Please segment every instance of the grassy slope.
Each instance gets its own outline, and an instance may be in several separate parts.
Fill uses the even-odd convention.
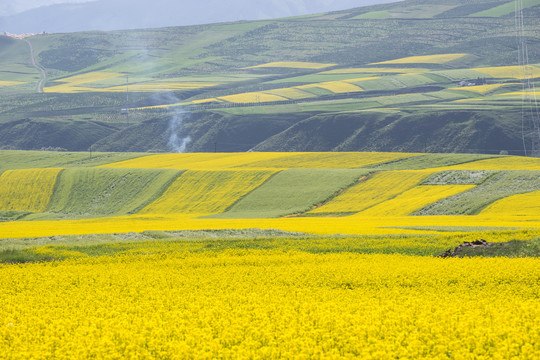
[[[48,70],[50,80],[61,82],[70,76],[95,71],[129,73],[132,86],[145,83],[193,81],[220,83],[216,87],[181,90],[165,95],[131,92],[128,105],[124,93],[42,94],[38,96],[30,95],[32,85],[24,97],[6,87],[0,89],[9,95],[0,100],[0,123],[29,118],[31,126],[9,126],[9,139],[0,139],[0,145],[27,149],[38,144],[53,118],[58,120],[56,131],[63,129],[71,134],[87,134],[83,148],[57,138],[52,145],[72,150],[84,150],[94,143],[96,149],[131,151],[167,151],[167,141],[161,141],[171,115],[166,109],[157,117],[152,111],[131,113],[128,122],[118,109],[127,106],[138,107],[167,104],[277,88],[327,80],[344,80],[346,75],[319,74],[325,71],[296,68],[268,68],[246,69],[246,67],[278,60],[312,61],[338,64],[337,68],[372,67],[370,63],[417,55],[467,53],[471,55],[446,63],[406,64],[399,67],[425,68],[428,74],[394,75],[387,73],[366,73],[350,74],[353,79],[379,75],[381,79],[353,82],[368,92],[338,94],[319,88],[305,89],[319,98],[283,105],[225,107],[216,112],[207,110],[197,114],[194,121],[185,125],[182,135],[190,135],[193,140],[188,146],[188,151],[212,151],[215,143],[221,144],[220,151],[246,151],[257,145],[259,149],[286,150],[305,148],[312,150],[348,150],[467,151],[497,153],[502,150],[520,150],[520,123],[512,108],[520,106],[520,99],[499,97],[512,86],[481,95],[465,91],[447,91],[459,81],[486,77],[493,82],[501,81],[469,69],[476,67],[513,64],[517,58],[513,17],[485,18],[469,17],[483,11],[497,15],[501,1],[484,1],[473,4],[458,0],[424,3],[409,1],[337,12],[329,19],[325,16],[159,29],[97,33],[56,34],[32,37],[38,60]],[[385,132],[388,117],[374,119],[370,130],[381,133],[369,146],[362,134],[352,138],[326,137],[320,127],[342,127],[345,134],[355,125],[340,121],[340,112],[349,112],[351,118],[363,119],[358,110],[390,107],[402,117],[408,116],[422,124],[436,112],[458,124],[463,112],[482,110],[483,117],[472,117],[466,126],[441,124],[419,129],[419,137],[433,139],[431,146]],[[3,61],[9,64],[28,63],[25,42],[1,38],[12,50],[3,52]],[[481,129],[486,138],[445,145],[444,140],[469,131],[474,124],[484,120],[494,126]],[[529,31],[529,62],[540,63],[538,37],[534,31]],[[294,128],[295,124],[308,118],[302,112],[319,113],[325,118],[325,124],[319,126],[321,119],[304,123],[304,129]],[[117,85],[123,88],[125,76],[80,86],[100,87]],[[527,26],[538,27],[534,20],[540,6],[526,8]],[[233,114],[216,123],[211,122],[224,113]],[[373,20],[373,14],[387,14],[386,19]],[[9,70],[10,79],[18,76],[9,67],[2,67]],[[316,141],[306,142],[316,132]],[[251,144],[246,144],[243,138],[252,138]],[[103,123],[113,126],[105,131]],[[291,114],[285,122],[283,113]],[[536,0],[524,4],[535,6]],[[470,103],[453,100],[475,100]],[[257,121],[263,113],[265,121]],[[357,125],[353,130],[362,133]]]
[[[46,168],[49,167],[86,167],[97,166],[139,157],[148,154],[124,153],[66,152],[38,151],[5,151],[0,151],[0,171],[11,169]]]
[[[415,170],[442,167],[465,163],[493,157],[488,155],[466,154],[429,154],[415,157],[396,160],[375,166],[374,168],[384,170]]]
[[[355,183],[357,179],[369,172],[365,170],[291,169],[279,173],[272,177],[264,184],[247,195],[222,214],[212,217],[217,218],[255,218],[278,217],[307,211],[315,205],[325,201],[332,197],[342,189],[346,188]]]
[[[138,211],[162,194],[181,173],[181,171],[167,170],[121,169],[99,168],[74,168],[64,170],[61,174],[56,185],[54,193],[46,211],[57,215],[46,214],[46,217],[54,216],[66,217],[68,213],[70,216],[96,216],[125,214]]]

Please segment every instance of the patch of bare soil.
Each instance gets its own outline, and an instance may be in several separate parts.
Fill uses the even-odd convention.
[[[453,249],[449,249],[442,253],[437,256],[440,257],[445,258],[448,257],[457,257],[464,249],[469,248],[478,248],[494,246],[501,245],[498,243],[490,243],[483,239],[479,240],[478,240],[471,242],[466,242],[458,246]]]

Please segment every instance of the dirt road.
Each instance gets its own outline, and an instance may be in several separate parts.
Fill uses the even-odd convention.
[[[37,90],[38,94],[43,92],[43,86],[46,80],[47,76],[45,69],[43,68],[36,62],[34,54],[34,50],[32,45],[30,41],[26,39],[23,40],[29,45],[31,58],[32,65],[40,72],[41,76],[40,80],[38,84]]]

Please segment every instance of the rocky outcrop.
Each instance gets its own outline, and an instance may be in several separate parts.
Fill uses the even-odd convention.
[[[483,239],[479,240],[478,240],[471,242],[466,242],[458,246],[453,249],[449,249],[437,256],[442,258],[451,257],[457,257],[463,250],[464,249],[469,247],[473,247],[473,248],[493,246],[498,245],[495,243],[490,243]]]

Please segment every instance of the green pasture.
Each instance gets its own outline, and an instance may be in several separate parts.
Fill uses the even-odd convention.
[[[315,205],[326,201],[336,195],[339,191],[352,185],[358,178],[370,172],[362,169],[349,170],[337,169],[289,169],[275,175],[262,185],[244,197],[222,214],[212,216],[212,218],[272,218],[304,212],[310,209]]]
[[[367,19],[382,19],[401,18],[399,19],[408,18],[432,18],[454,8],[457,5],[449,4],[450,5],[442,4],[421,4],[423,5],[409,6],[401,9],[397,8],[390,10],[381,10],[373,11],[359,15],[353,18],[358,20]]]
[[[125,153],[121,153],[81,152],[66,152],[44,151],[27,151],[5,150],[0,150],[0,171],[12,169],[46,168],[83,167],[91,167],[131,159],[149,154]]]
[[[433,75],[442,77],[452,82],[456,82],[470,80],[475,80],[478,78],[492,78],[488,75],[477,71],[466,69],[456,69],[454,70],[445,70],[433,71],[429,73]]]
[[[515,1],[510,1],[506,3],[483,11],[468,15],[471,17],[500,17],[512,14],[515,12]],[[540,0],[523,0],[522,2],[524,10],[526,9],[540,4]]]
[[[270,250],[304,252],[319,254],[339,253],[384,254],[397,254],[423,256],[436,256],[464,242],[485,239],[489,241],[496,240],[501,245],[487,249],[469,249],[459,256],[496,256],[519,257],[529,256],[536,257],[540,256],[540,230],[522,230],[506,231],[488,230],[457,234],[446,234],[426,236],[363,236],[357,237],[335,236],[309,236],[302,234],[271,230],[247,229],[248,230],[184,231],[171,232],[151,231],[140,233],[101,235],[69,236],[59,236],[30,239],[0,239],[0,263],[19,263],[43,261],[58,261],[71,258],[91,256],[115,256],[139,254],[163,254],[163,255],[205,252],[221,252],[235,250]]]
[[[435,174],[431,176],[422,183],[422,185],[477,185],[481,184],[491,176],[493,175],[493,171],[481,170],[447,170]]]
[[[428,154],[406,158],[374,166],[372,167],[378,170],[416,170],[450,166],[496,157],[489,155],[467,154],[447,154],[441,153],[439,154]]]
[[[315,73],[317,74],[304,75],[281,79],[265,82],[268,84],[279,84],[283,83],[292,84],[305,84],[322,82],[346,80],[354,78],[369,77],[374,76],[374,74],[361,73],[349,74],[327,74]]]
[[[5,81],[12,81],[33,82],[37,87],[37,82],[40,78],[40,75],[37,69],[33,67],[30,58],[30,52],[28,44],[25,41],[13,39],[5,36],[0,36],[0,80]]]

